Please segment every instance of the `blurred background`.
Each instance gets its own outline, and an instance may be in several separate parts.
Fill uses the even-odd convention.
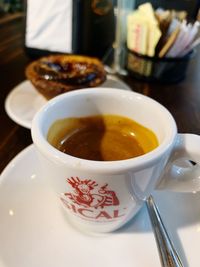
[[[45,55],[49,50],[52,52],[70,52],[91,55],[103,58],[109,50],[115,39],[115,17],[116,13],[115,11],[117,0],[105,0],[101,1],[89,0],[82,0],[64,1],[60,0],[56,1],[47,1],[29,0],[25,1],[21,0],[0,0],[0,28],[2,28],[3,24],[13,19],[24,18],[21,21],[23,27],[24,41],[24,47],[27,54],[32,57],[36,56]],[[41,22],[41,27],[38,26],[38,32],[44,31],[48,26],[50,18],[56,22],[55,15],[53,12],[53,5],[58,6],[63,6],[61,16],[69,16],[69,8],[71,9],[72,31],[71,33],[66,33],[63,22],[62,27],[58,27],[56,31],[63,30],[62,38],[63,42],[67,43],[67,40],[71,40],[71,45],[66,45],[66,49],[61,48],[47,47],[38,45],[38,43],[34,45],[36,35],[30,35],[36,27]],[[152,3],[153,7],[156,8],[161,7],[165,9],[186,10],[188,15],[188,20],[194,20],[198,15],[200,0],[153,0],[148,2]],[[148,1],[143,0],[124,0],[123,3],[130,10],[136,9],[141,4]],[[55,38],[59,38],[59,33],[57,32]],[[57,16],[61,9],[57,9]],[[46,14],[43,10],[47,10]]]
[[[156,1],[158,0],[153,0],[149,1],[150,3],[151,2],[155,9],[161,6],[166,9],[168,9],[187,10],[189,17],[192,18],[196,17],[200,3],[200,1],[198,0],[175,0],[177,1],[169,0],[162,0]],[[24,12],[25,7],[27,3],[26,1],[22,0],[0,0],[0,17],[1,19],[18,13],[18,14]],[[135,5],[136,7],[143,3],[147,2],[148,1],[142,0],[135,0]],[[116,5],[117,0],[111,1]],[[88,0],[84,0],[82,1],[89,2]]]
[[[15,15],[18,14],[18,15],[24,11],[24,1],[20,0],[0,0],[0,18],[3,19],[10,17],[15,14]]]
[[[200,4],[200,1],[198,0],[160,0],[159,1],[155,0],[152,0],[150,1],[155,9],[159,7],[166,9],[184,10],[188,12],[188,18],[191,19],[191,20],[196,18]],[[137,6],[146,2],[148,2],[144,0],[136,0],[136,6]]]

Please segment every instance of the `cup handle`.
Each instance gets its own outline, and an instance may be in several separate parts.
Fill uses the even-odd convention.
[[[156,187],[156,190],[167,190],[181,192],[195,192],[200,191],[200,136],[192,134],[178,134],[177,137],[176,143],[173,150],[166,167],[165,168],[160,180]]]

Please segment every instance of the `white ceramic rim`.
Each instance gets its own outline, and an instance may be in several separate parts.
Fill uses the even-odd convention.
[[[177,131],[177,127],[174,119],[171,114],[166,108],[156,101],[144,95],[131,91],[127,91],[119,89],[107,88],[87,88],[85,89],[77,90],[60,95],[47,102],[37,113],[33,120],[31,130],[32,138],[34,143],[40,152],[44,155],[50,160],[59,164],[63,164],[70,167],[78,170],[82,170],[93,173],[113,173],[122,173],[125,171],[133,170],[138,170],[142,166],[146,167],[155,162],[167,152],[172,149],[173,146],[176,139]],[[120,94],[122,93],[128,96],[134,96],[146,101],[156,104],[164,115],[167,116],[168,120],[171,125],[171,131],[164,140],[157,148],[150,152],[141,156],[134,158],[124,160],[114,161],[95,161],[82,159],[71,156],[64,153],[58,150],[48,143],[40,128],[41,122],[43,119],[43,115],[47,109],[51,108],[58,102],[73,95],[74,96],[82,94],[96,94],[94,93],[103,94]]]

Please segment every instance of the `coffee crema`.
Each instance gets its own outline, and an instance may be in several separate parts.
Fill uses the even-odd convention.
[[[130,159],[148,153],[157,147],[159,143],[155,134],[149,129],[141,125],[133,120],[126,117],[116,115],[106,114],[105,115],[101,115],[82,117],[67,118],[55,121],[50,128],[48,132],[47,139],[49,143],[59,150],[65,153],[75,157],[89,160],[102,161],[112,161]]]

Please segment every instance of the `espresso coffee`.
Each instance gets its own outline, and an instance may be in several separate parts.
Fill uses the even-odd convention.
[[[112,161],[129,159],[135,157],[140,156],[149,152],[158,146],[158,141],[156,135],[149,129],[128,118],[116,115],[98,115],[96,116],[67,118],[56,121],[49,129],[47,137],[48,142],[56,148],[61,151],[72,156],[88,160],[103,161]]]

